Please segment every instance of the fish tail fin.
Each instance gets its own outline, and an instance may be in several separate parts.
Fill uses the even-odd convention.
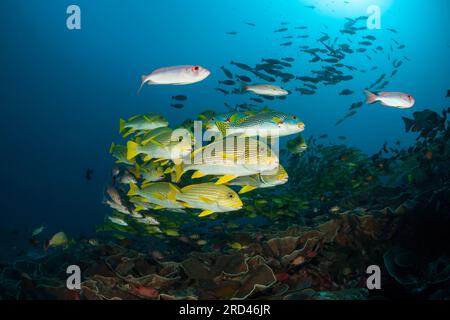
[[[130,188],[127,194],[128,196],[132,196],[137,195],[139,189],[136,184],[132,183],[129,184]]]
[[[371,104],[375,103],[378,99],[378,96],[375,94],[367,90],[365,90],[366,98],[366,102],[367,104]]]
[[[146,75],[142,75],[141,78],[141,84],[137,92],[138,96],[141,91],[143,87],[147,81],[147,77]]]
[[[112,154],[113,152],[115,147],[115,143],[113,141],[109,149],[109,153]]]
[[[122,133],[124,131],[125,127],[125,121],[124,119],[120,119],[119,126],[119,133]]]
[[[127,144],[127,160],[131,160],[135,158],[140,152],[139,148],[139,144],[133,141],[128,141]]]

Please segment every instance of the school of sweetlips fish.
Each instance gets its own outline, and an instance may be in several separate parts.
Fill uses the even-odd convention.
[[[259,112],[252,111],[217,114],[208,111],[199,115],[197,119],[202,120],[203,128],[211,131],[220,137],[205,146],[196,149],[192,123],[172,129],[165,118],[155,113],[134,116],[126,120],[120,120],[120,132],[127,141],[126,146],[112,143],[110,151],[117,163],[112,172],[112,183],[106,187],[105,203],[117,212],[133,218],[139,223],[156,226],[160,224],[156,214],[157,210],[176,212],[184,212],[189,209],[199,212],[198,217],[204,217],[215,213],[236,211],[245,206],[238,195],[259,188],[272,187],[286,183],[288,179],[288,173],[280,164],[277,153],[270,149],[269,140],[298,133],[305,129],[305,125],[297,116],[276,111],[265,108]],[[118,213],[108,216],[109,221],[120,226],[128,226],[127,222]],[[304,147],[304,138],[294,139],[300,147]],[[195,179],[207,177],[207,182],[195,183]],[[193,171],[189,179],[182,179],[185,173]],[[241,187],[238,193],[230,187]],[[201,161],[194,161],[197,155]]]

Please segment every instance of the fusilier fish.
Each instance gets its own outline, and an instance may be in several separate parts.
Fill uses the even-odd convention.
[[[366,104],[372,104],[378,101],[384,106],[394,107],[402,109],[407,108],[411,108],[415,103],[415,99],[410,95],[405,93],[399,92],[381,92],[377,95],[366,90]]]
[[[162,68],[155,70],[148,75],[143,75],[141,78],[141,84],[139,92],[145,84],[154,85],[185,85],[194,83],[202,81],[210,75],[210,71],[200,66],[196,65],[183,65],[181,66],[174,66]]]
[[[258,84],[254,85],[244,85],[242,89],[244,90],[242,91],[250,91],[260,95],[275,96],[284,96],[289,94],[289,92],[285,90],[278,86],[269,84]]]

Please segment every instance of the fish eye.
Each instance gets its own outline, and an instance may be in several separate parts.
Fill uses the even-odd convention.
[[[201,69],[200,68],[199,66],[195,66],[191,69],[195,72],[197,72]]]
[[[183,137],[181,135],[178,139],[179,142],[182,142],[183,141]]]
[[[297,120],[297,116],[293,116],[292,118],[293,120]]]
[[[234,195],[232,193],[228,193],[228,198],[231,198],[229,199],[234,198]]]

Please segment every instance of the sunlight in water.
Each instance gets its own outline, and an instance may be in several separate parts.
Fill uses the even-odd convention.
[[[338,17],[354,17],[364,15],[366,15],[367,8],[370,6],[375,5],[380,7],[381,12],[388,10],[393,0],[299,0],[300,4],[306,7],[310,7],[310,8],[319,12],[323,15]]]

